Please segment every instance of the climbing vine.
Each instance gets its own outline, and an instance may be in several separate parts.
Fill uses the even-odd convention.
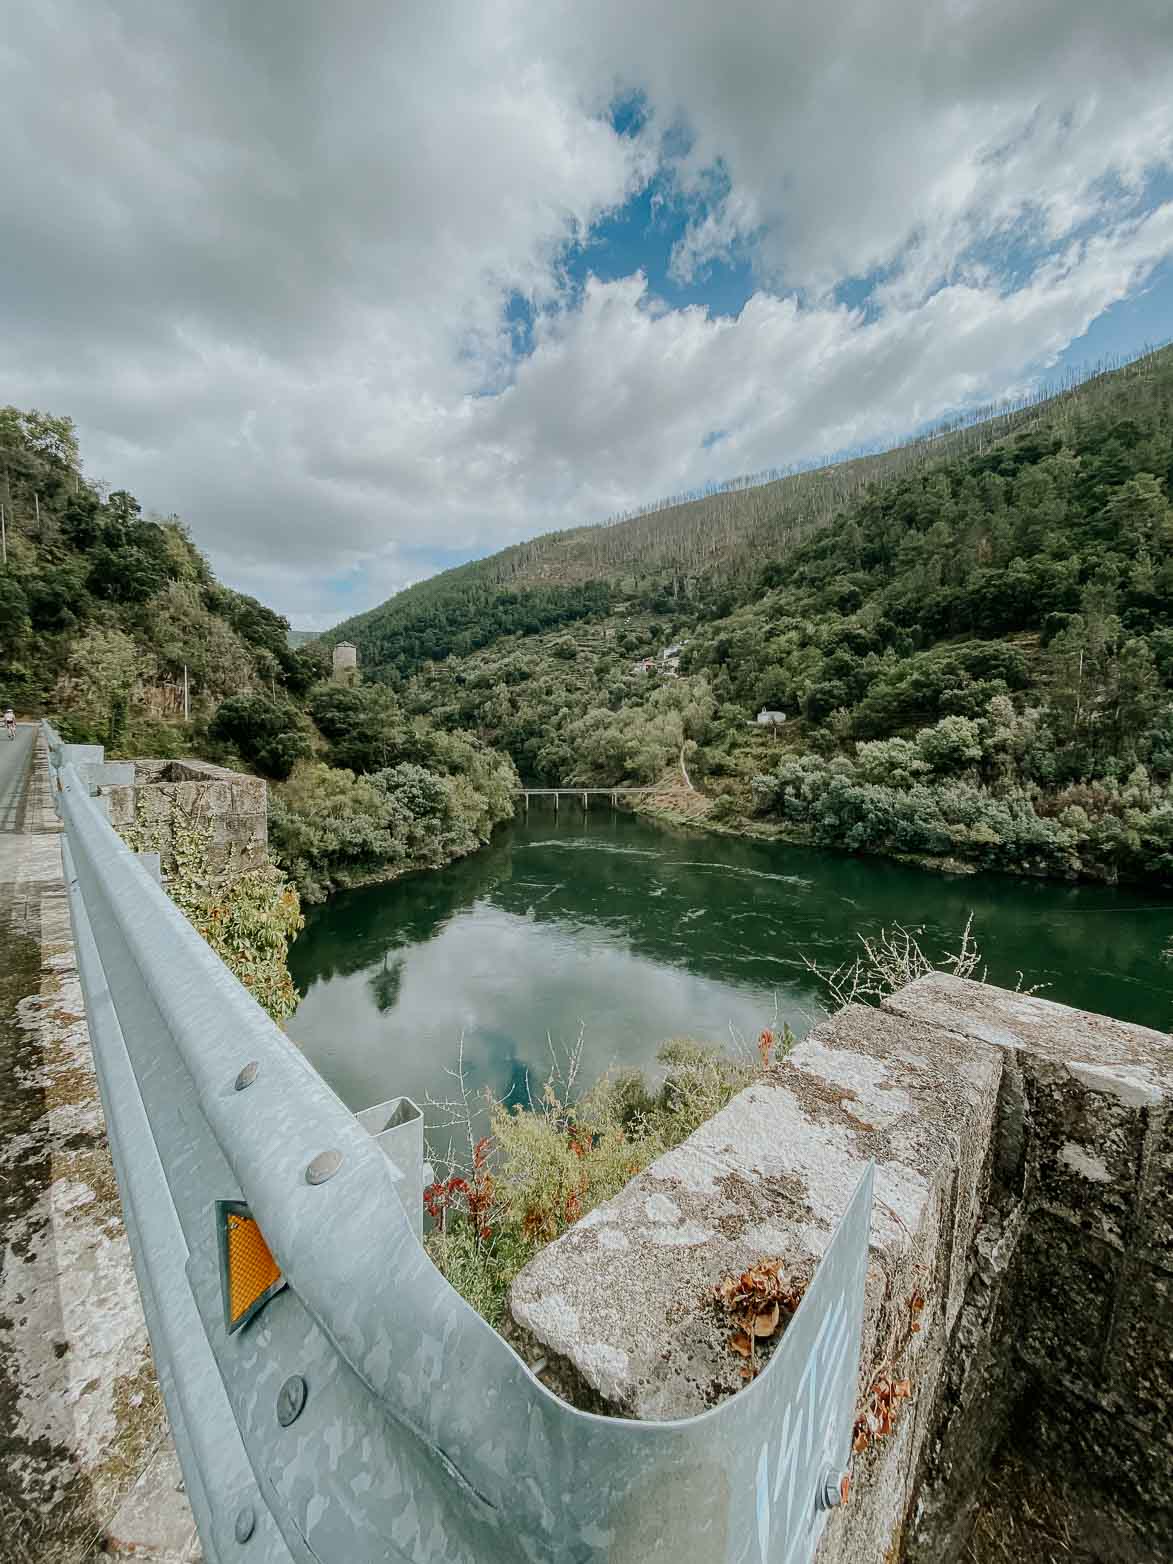
[[[269,862],[257,868],[243,868],[238,859],[214,870],[208,866],[212,831],[189,815],[175,816],[171,821],[123,828],[121,835],[133,851],[159,851],[164,862],[166,890],[194,927],[273,1019],[280,1021],[293,1013],[298,1000],[286,962],[289,943],[304,924],[298,894],[280,869]]]

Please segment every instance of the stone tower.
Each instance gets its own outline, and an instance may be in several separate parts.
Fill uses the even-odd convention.
[[[345,685],[353,685],[357,683],[358,676],[357,659],[357,648],[350,642],[341,642],[334,647],[332,658],[332,674],[334,682]]]

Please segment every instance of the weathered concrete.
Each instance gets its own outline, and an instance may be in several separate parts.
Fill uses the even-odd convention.
[[[168,1437],[160,1445],[126,1495],[112,1519],[104,1528],[97,1559],[105,1561],[145,1559],[154,1564],[199,1564],[202,1553],[191,1508],[186,1499],[181,1469],[172,1441]]]
[[[820,1547],[820,1560],[944,1564],[961,1557],[987,1474],[1001,1445],[1022,1432],[1069,1486],[1088,1485],[1120,1542],[1119,1562],[1173,1546],[1173,1274],[1171,1259],[1173,1046],[1167,1036],[1022,995],[933,975],[894,995],[880,1011],[853,1006],[820,1026],[780,1066],[529,1263],[510,1294],[515,1339],[554,1389],[594,1409],[653,1419],[689,1415],[740,1387],[739,1363],[709,1299],[719,1276],[779,1254],[793,1277],[809,1275],[867,1158],[877,1160],[877,1194],[862,1357],[861,1397],[880,1366],[912,1381],[893,1433],[857,1458],[853,1502],[833,1518]],[[925,1298],[913,1333],[908,1305]]]
[[[51,809],[43,746],[27,789],[16,787],[0,831],[0,1053],[4,1085],[0,1109],[0,1556],[13,1564],[51,1564],[90,1556],[152,1453],[167,1435],[105,1135],[102,1110],[92,1066],[62,873],[58,820]],[[171,1494],[171,1512],[156,1509],[158,1527],[170,1533],[191,1514],[182,1495]],[[136,1557],[164,1560],[144,1531]],[[24,730],[25,756],[32,747],[32,730]]]
[[[164,875],[169,871],[171,834],[176,823],[190,821],[212,832],[206,861],[213,870],[231,865],[240,871],[263,866],[267,861],[267,786],[263,779],[194,760],[175,761],[146,759],[91,767],[88,775],[108,807],[110,823],[125,836],[129,831],[142,846],[160,852]],[[132,766],[132,777],[122,775],[127,766]]]

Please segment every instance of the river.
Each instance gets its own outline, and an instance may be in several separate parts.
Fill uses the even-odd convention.
[[[752,1044],[761,1028],[787,1021],[800,1035],[817,1019],[825,992],[803,963],[806,956],[827,968],[855,958],[859,937],[899,923],[913,930],[929,955],[955,947],[969,913],[991,981],[1013,987],[1020,976],[1049,998],[1165,1029],[1173,1017],[1173,966],[1161,956],[1173,930],[1173,900],[1142,890],[1070,885],[998,876],[939,876],[886,861],[661,827],[627,812],[533,806],[528,820],[501,829],[487,849],[446,869],[339,895],[307,912],[306,927],[291,949],[290,966],[302,999],[288,1032],[354,1111],[396,1094],[449,1099],[461,1042],[467,1086],[518,1100],[539,1089],[551,1061],[582,1037],[580,1080],[593,1079],[611,1064],[650,1066],[661,1041],[673,1037]]]

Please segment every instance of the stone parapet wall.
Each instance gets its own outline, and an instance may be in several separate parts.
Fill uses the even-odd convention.
[[[938,1409],[936,1438],[919,1478],[919,1514],[910,1528],[908,1559],[925,1564],[957,1555],[976,1503],[974,1454],[1007,1437],[1096,1498],[1095,1504],[1164,1557],[1173,1553],[1173,1044],[1168,1035],[997,988],[932,976],[891,997],[885,1007],[912,1022],[933,1024],[998,1048],[1003,1059],[998,1178],[983,1234],[985,1245],[973,1254],[968,1328],[952,1346],[952,1375]]]
[[[243,870],[262,866],[267,860],[267,786],[263,779],[194,760],[137,759],[120,767],[97,767],[91,779],[108,807],[110,821],[121,833],[134,828],[146,833],[151,846],[162,853],[164,874],[168,868],[167,844],[176,821],[191,821],[212,832],[207,861],[215,871],[233,862]],[[120,770],[133,766],[133,779],[119,777],[107,779],[100,773]]]
[[[1124,1525],[1156,1548],[1173,1545],[1173,1332],[1171,1240],[1173,1047],[1167,1036],[1033,998],[933,974],[892,996],[880,1009],[852,1006],[822,1024],[768,1075],[535,1258],[517,1277],[510,1295],[515,1342],[555,1390],[593,1409],[651,1420],[693,1415],[740,1386],[740,1364],[711,1300],[721,1275],[779,1255],[791,1277],[809,1277],[869,1159],[877,1166],[861,1365],[861,1395],[885,1363],[912,1384],[892,1433],[856,1458],[852,1502],[832,1515],[817,1554],[822,1561],[942,1564],[961,1557],[989,1464],[1012,1432],[1080,1485],[1096,1484]]]

